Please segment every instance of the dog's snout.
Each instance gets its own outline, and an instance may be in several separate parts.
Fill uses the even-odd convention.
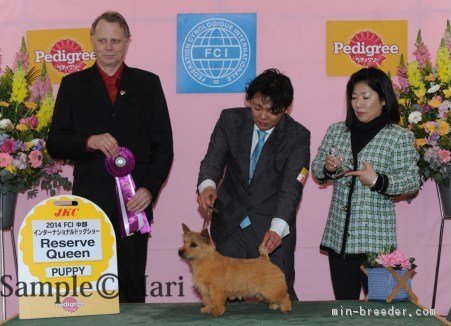
[[[183,258],[184,250],[183,249],[179,249],[178,252],[179,256]]]

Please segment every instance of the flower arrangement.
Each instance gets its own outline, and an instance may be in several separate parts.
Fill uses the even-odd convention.
[[[16,56],[13,68],[7,68],[2,72],[0,68],[0,193],[4,194],[8,192],[27,192],[28,198],[34,197],[39,189],[46,190],[53,196],[60,187],[66,190],[71,190],[71,184],[67,178],[61,176],[62,164],[52,159],[45,150],[45,142],[53,112],[54,104],[51,84],[44,63],[41,74],[37,69],[28,69],[28,55],[24,38],[22,44]]]
[[[439,46],[435,65],[431,60],[431,56],[427,47],[423,42],[420,29],[416,40],[414,54],[415,60],[406,64],[402,55],[398,69],[398,85],[395,85],[401,112],[401,125],[413,131],[417,149],[420,155],[419,167],[422,180],[425,181],[430,178],[439,183],[448,185],[451,178],[451,116],[450,112],[451,108],[451,30],[450,21],[448,20],[444,35]]]
[[[379,267],[391,267],[396,270],[407,269],[411,269],[416,267],[414,258],[407,259],[399,250],[393,247],[390,247],[380,253],[376,254],[375,253],[367,254],[367,262],[365,266],[370,268]]]

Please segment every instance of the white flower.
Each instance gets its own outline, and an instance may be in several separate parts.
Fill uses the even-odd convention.
[[[3,119],[1,120],[0,121],[0,129],[5,129],[10,126],[12,125],[12,124],[11,120],[7,119]]]
[[[27,156],[26,154],[21,152],[21,153],[18,154],[17,159],[16,157],[13,161],[13,166],[20,170],[24,170],[24,169],[28,168],[27,161]]]
[[[415,123],[415,124],[421,121],[422,117],[422,116],[421,112],[417,111],[415,111],[410,113],[408,119],[409,123]]]
[[[437,92],[440,88],[440,85],[437,84],[433,86],[428,89],[427,93],[433,93]]]

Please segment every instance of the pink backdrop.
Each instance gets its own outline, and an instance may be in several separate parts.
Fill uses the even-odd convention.
[[[422,29],[423,38],[434,57],[448,17],[451,18],[451,0],[354,1],[271,0],[214,0],[94,1],[20,0],[16,1],[0,0],[0,44],[3,66],[12,64],[22,36],[30,29],[52,29],[89,27],[94,17],[106,10],[116,10],[122,13],[129,22],[132,34],[132,41],[126,61],[128,65],[153,71],[160,76],[167,99],[174,132],[175,157],[171,173],[155,210],[155,222],[149,248],[147,271],[148,276],[148,302],[191,302],[199,300],[192,289],[191,275],[187,264],[178,258],[177,249],[181,243],[181,222],[185,223],[194,229],[201,229],[202,222],[196,201],[195,189],[199,164],[205,153],[211,131],[223,108],[243,105],[243,94],[176,94],[176,14],[181,13],[232,13],[257,12],[257,73],[269,67],[277,67],[291,77],[295,90],[295,99],[291,115],[312,131],[312,159],[329,123],[345,119],[344,96],[346,77],[327,77],[325,71],[325,29],[327,20],[408,20],[409,60],[418,29]],[[297,219],[298,237],[296,256],[297,276],[295,286],[302,301],[333,300],[327,257],[319,253],[319,245],[327,214],[332,189],[321,189],[311,179],[307,182]],[[418,268],[413,283],[414,290],[423,305],[431,305],[440,223],[440,215],[435,184],[429,182],[424,186],[419,195],[411,204],[397,203],[399,248],[407,255],[416,257]],[[445,224],[441,269],[436,308],[439,313],[446,315],[451,304],[451,221]],[[43,193],[31,201],[20,195],[17,209],[16,224],[17,230],[23,218],[31,208],[47,196]],[[13,274],[9,233],[5,232],[8,274]],[[8,317],[18,312],[17,297],[8,298]],[[169,294],[165,282],[176,282]],[[163,285],[159,292],[156,281]],[[65,173],[72,175],[68,168]]]

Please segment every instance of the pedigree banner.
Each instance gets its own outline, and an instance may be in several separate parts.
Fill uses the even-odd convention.
[[[119,313],[116,248],[113,228],[105,213],[96,205],[90,201],[81,197],[68,195],[52,197],[36,205],[25,218],[19,232],[18,244],[19,250],[18,256],[19,280],[15,294],[19,297],[19,315],[20,319],[55,317],[61,317]]]
[[[27,44],[29,55],[30,67],[36,66],[37,69],[42,69],[43,62],[45,62],[50,79],[53,84],[59,84],[63,77],[73,72],[80,71],[92,65],[96,59],[90,39],[90,28],[81,28],[79,29],[34,30],[27,31]]]
[[[376,67],[392,74],[390,75],[396,75],[401,53],[406,57],[407,49],[407,21],[381,21],[326,21],[327,44],[326,49],[327,53],[326,58],[326,74],[329,76],[347,76],[364,67]]]

